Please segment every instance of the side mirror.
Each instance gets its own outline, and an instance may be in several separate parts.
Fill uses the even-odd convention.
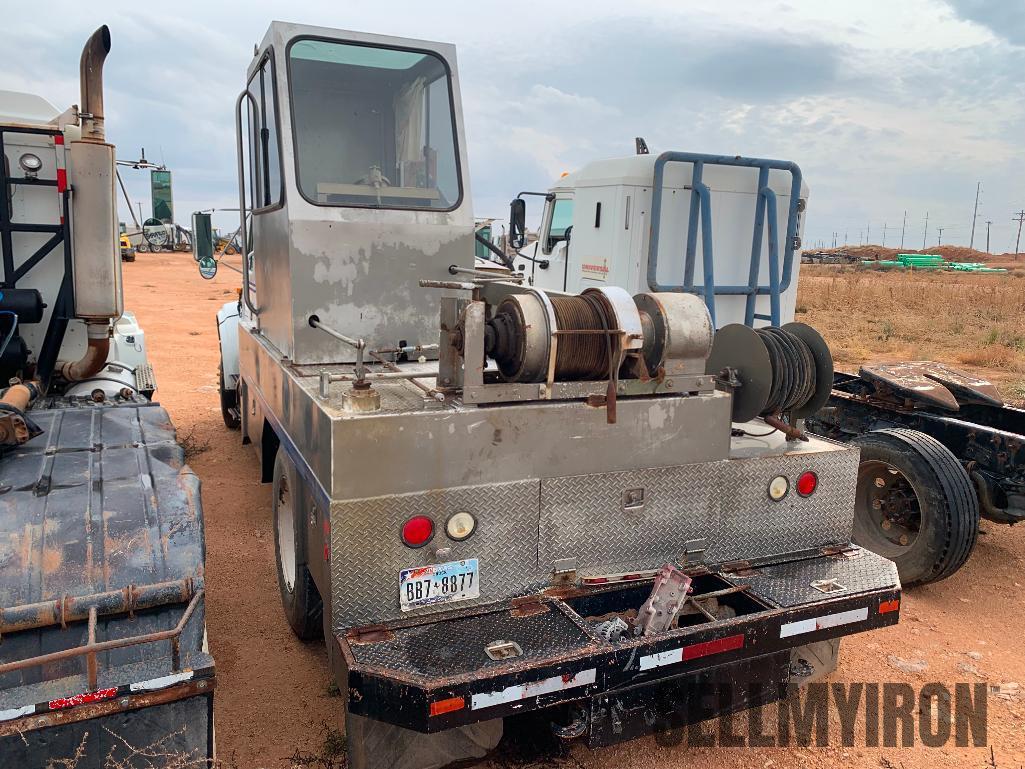
[[[218,264],[214,258],[208,256],[197,260],[199,272],[201,277],[207,280],[212,279],[217,274]]]
[[[525,218],[526,206],[525,202],[522,198],[518,197],[511,201],[510,206],[509,237],[510,246],[514,249],[518,249],[523,247],[526,242],[525,229]]]
[[[154,218],[150,218],[145,220],[142,227],[143,237],[150,246],[158,248],[168,246],[169,238],[168,230],[165,224],[158,219]]]

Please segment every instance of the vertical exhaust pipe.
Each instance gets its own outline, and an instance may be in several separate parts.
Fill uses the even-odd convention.
[[[81,103],[79,108],[81,139],[71,142],[69,167],[73,193],[72,198],[73,246],[72,250],[75,317],[86,322],[87,349],[81,360],[58,363],[58,370],[67,381],[82,381],[93,377],[105,367],[109,350],[110,321],[121,316],[123,308],[120,254],[115,185],[115,148],[105,140],[103,89],[103,66],[111,47],[110,29],[104,24],[92,34],[83,48],[80,61],[80,81]]]
[[[82,134],[84,140],[105,141],[103,93],[103,65],[112,45],[108,25],[103,25],[90,36],[83,49],[80,61],[80,83]]]

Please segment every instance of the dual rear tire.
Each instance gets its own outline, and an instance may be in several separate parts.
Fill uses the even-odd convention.
[[[957,457],[935,438],[914,430],[897,428],[875,431],[858,436],[851,442],[861,448],[855,508],[854,539],[860,545],[895,562],[903,585],[908,587],[942,580],[954,574],[968,559],[976,543],[980,517],[978,501],[973,484]]]

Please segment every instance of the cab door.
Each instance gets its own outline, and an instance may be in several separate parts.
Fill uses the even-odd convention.
[[[534,258],[534,285],[540,288],[562,291],[567,291],[568,267],[568,251],[571,247],[574,205],[574,198],[572,192],[559,192],[554,199],[546,203]]]

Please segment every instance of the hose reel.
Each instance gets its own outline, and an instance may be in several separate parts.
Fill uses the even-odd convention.
[[[818,332],[807,324],[793,322],[783,326],[754,329],[741,324],[729,324],[716,332],[711,353],[708,358],[706,372],[717,376],[730,375],[734,384],[732,421],[745,422],[758,416],[773,417],[786,414],[792,419],[803,418],[815,413],[827,402],[832,387],[833,361],[827,344]]]

